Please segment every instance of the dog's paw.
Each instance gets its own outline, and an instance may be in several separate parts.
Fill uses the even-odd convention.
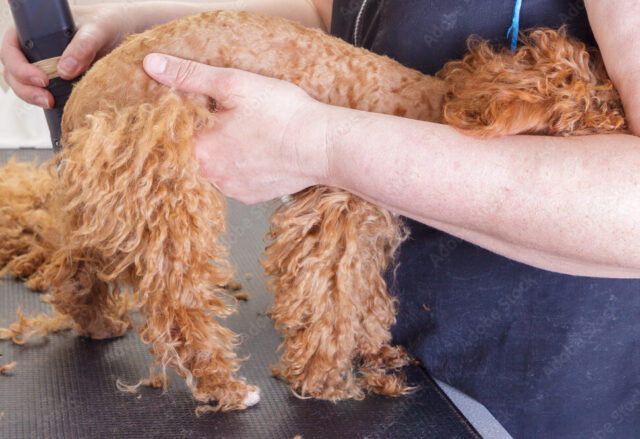
[[[78,333],[83,336],[99,340],[119,337],[125,335],[130,325],[130,324],[112,317],[102,315],[94,319],[86,328],[78,328]]]
[[[243,405],[250,407],[257,404],[260,400],[260,389],[256,387],[255,386],[255,390],[252,390],[248,393],[243,402]]]
[[[256,386],[247,384],[244,380],[239,380],[233,379],[226,382],[222,385],[210,385],[212,377],[204,377],[199,381],[197,389],[194,390],[193,395],[199,401],[208,404],[218,403],[214,405],[216,411],[242,410],[257,404],[260,399],[260,389]],[[219,382],[217,377],[215,381]]]

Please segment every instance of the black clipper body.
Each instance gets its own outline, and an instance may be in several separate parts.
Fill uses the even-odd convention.
[[[74,36],[76,28],[67,0],[10,0],[10,5],[22,51],[31,63],[58,57],[62,54]],[[44,110],[51,136],[54,152],[58,152],[61,148],[61,125],[63,109],[71,93],[73,83],[57,77],[50,79],[48,89],[53,95],[55,102],[53,109]]]

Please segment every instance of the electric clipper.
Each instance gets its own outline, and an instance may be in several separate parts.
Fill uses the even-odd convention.
[[[53,95],[55,103],[53,108],[44,110],[51,137],[53,148],[55,153],[59,152],[62,146],[60,142],[61,136],[61,125],[63,110],[72,90],[73,82],[61,79],[56,73],[57,61],[73,38],[76,28],[67,0],[9,0],[10,6],[22,50],[29,62],[40,66],[47,74],[49,78],[49,84],[47,88]]]

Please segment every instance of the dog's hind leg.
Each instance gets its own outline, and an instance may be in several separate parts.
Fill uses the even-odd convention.
[[[54,307],[59,313],[69,316],[74,322],[76,331],[81,335],[95,339],[106,339],[124,335],[131,324],[126,314],[128,310],[119,307],[120,291],[118,286],[110,285],[106,282],[98,278],[99,266],[87,261],[88,255],[81,256],[79,251],[75,256],[71,253],[58,253],[54,254],[53,262],[48,269],[47,277],[52,279],[53,287],[53,296],[51,302]]]
[[[88,264],[87,255],[80,252],[63,254],[58,252],[64,239],[64,217],[58,215],[56,204],[57,183],[55,165],[52,160],[37,167],[33,164],[17,162],[13,159],[0,171],[0,246],[0,274],[9,273],[24,280],[27,286],[36,290],[53,289],[52,303],[58,312],[69,316],[74,320],[76,329],[80,334],[96,338],[106,338],[122,335],[130,325],[118,315],[115,295],[109,294],[107,284],[98,280],[93,269]]]
[[[55,222],[50,211],[50,201],[54,183],[49,164],[44,164],[38,168],[34,164],[20,163],[12,159],[0,171],[0,276],[8,272],[16,277],[25,280],[28,287],[37,290],[47,290],[50,286],[50,282],[44,275],[44,271],[56,246],[57,234],[55,230]]]
[[[363,397],[363,388],[395,396],[407,390],[401,377],[387,372],[407,364],[407,358],[401,349],[390,347],[390,327],[395,319],[394,301],[388,294],[383,276],[399,243],[404,239],[403,229],[392,214],[343,191],[324,187],[314,187],[297,194],[274,214],[264,265],[267,274],[273,276],[268,285],[275,294],[275,303],[270,313],[284,337],[284,352],[273,372],[291,382],[294,391],[304,395],[333,400]]]
[[[190,274],[182,259],[172,261],[160,254],[156,260],[163,268],[163,273],[150,273],[142,278],[138,285],[138,293],[143,301],[141,310],[147,320],[140,331],[143,341],[151,345],[150,350],[161,365],[172,367],[185,379],[195,398],[202,402],[218,401],[215,409],[226,410],[245,408],[258,402],[259,398],[258,389],[233,376],[239,368],[239,360],[234,352],[238,337],[229,329],[221,325],[215,318],[232,312],[230,305],[218,295],[223,293],[220,288],[213,285],[210,277],[200,278],[194,272]],[[205,261],[194,261],[189,263],[208,263]],[[231,278],[225,274],[219,278]]]
[[[144,342],[148,343],[157,363],[174,369],[185,378],[196,399],[204,402],[217,401],[216,409],[225,410],[244,408],[259,401],[257,388],[234,376],[240,362],[235,353],[236,335],[216,321],[233,312],[232,300],[227,301],[222,286],[228,284],[233,274],[223,236],[225,232],[224,199],[198,172],[198,163],[192,151],[192,139],[195,131],[214,120],[209,108],[173,93],[165,93],[153,104],[138,104],[104,111],[75,121],[66,138],[60,180],[65,198],[62,203],[68,218],[67,225],[70,245],[85,251],[69,259],[79,262],[91,255],[97,280],[131,285],[145,320],[138,329]]]
[[[234,350],[238,337],[230,330],[221,325],[217,320],[233,312],[232,302],[223,288],[232,279],[233,271],[227,259],[227,250],[220,238],[225,229],[223,198],[193,172],[158,188],[163,194],[153,209],[153,226],[148,229],[144,247],[138,256],[141,265],[134,270],[141,275],[134,285],[146,321],[140,332],[143,341],[151,345],[151,351],[162,365],[172,367],[185,378],[196,399],[203,402],[217,401],[216,408],[224,410],[245,408],[258,402],[258,389],[233,376],[240,366]],[[164,192],[170,188],[173,192]]]

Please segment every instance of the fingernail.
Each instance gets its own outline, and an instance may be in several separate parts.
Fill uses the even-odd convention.
[[[49,108],[49,103],[47,99],[45,97],[41,96],[37,96],[35,99],[35,104],[41,107],[45,108]]]
[[[38,87],[44,87],[46,86],[45,82],[42,78],[36,77],[31,77],[30,80],[32,84]]]
[[[149,73],[156,74],[162,74],[165,72],[167,64],[167,60],[164,56],[156,54],[151,54],[144,58],[144,66],[145,70]]]
[[[78,66],[78,61],[74,58],[72,57],[68,57],[61,60],[58,65],[58,69],[62,74],[69,75],[73,74]]]

